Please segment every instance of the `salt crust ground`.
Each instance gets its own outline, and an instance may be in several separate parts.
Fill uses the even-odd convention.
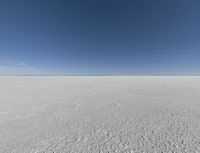
[[[187,76],[183,77],[158,77],[153,76],[145,77],[116,77],[112,76],[108,77],[104,76],[98,77],[79,76],[75,77],[0,77],[0,153],[200,153],[200,77],[191,77]]]

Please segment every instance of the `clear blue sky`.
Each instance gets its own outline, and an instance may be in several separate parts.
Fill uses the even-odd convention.
[[[200,0],[0,0],[0,74],[99,74],[184,74],[200,74]]]

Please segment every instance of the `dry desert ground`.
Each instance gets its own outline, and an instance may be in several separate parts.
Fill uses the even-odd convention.
[[[22,76],[17,76],[3,77],[0,77],[0,153],[200,153],[200,77],[190,76]]]

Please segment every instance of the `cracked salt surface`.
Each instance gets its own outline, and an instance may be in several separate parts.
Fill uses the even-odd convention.
[[[0,77],[0,152],[3,153],[109,153],[177,153],[196,153],[200,151],[200,77],[172,77],[168,76],[164,77],[113,77],[80,77]]]

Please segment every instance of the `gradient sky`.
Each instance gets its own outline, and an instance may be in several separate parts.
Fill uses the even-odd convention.
[[[99,74],[195,74],[200,74],[200,0],[0,0],[0,74]]]

